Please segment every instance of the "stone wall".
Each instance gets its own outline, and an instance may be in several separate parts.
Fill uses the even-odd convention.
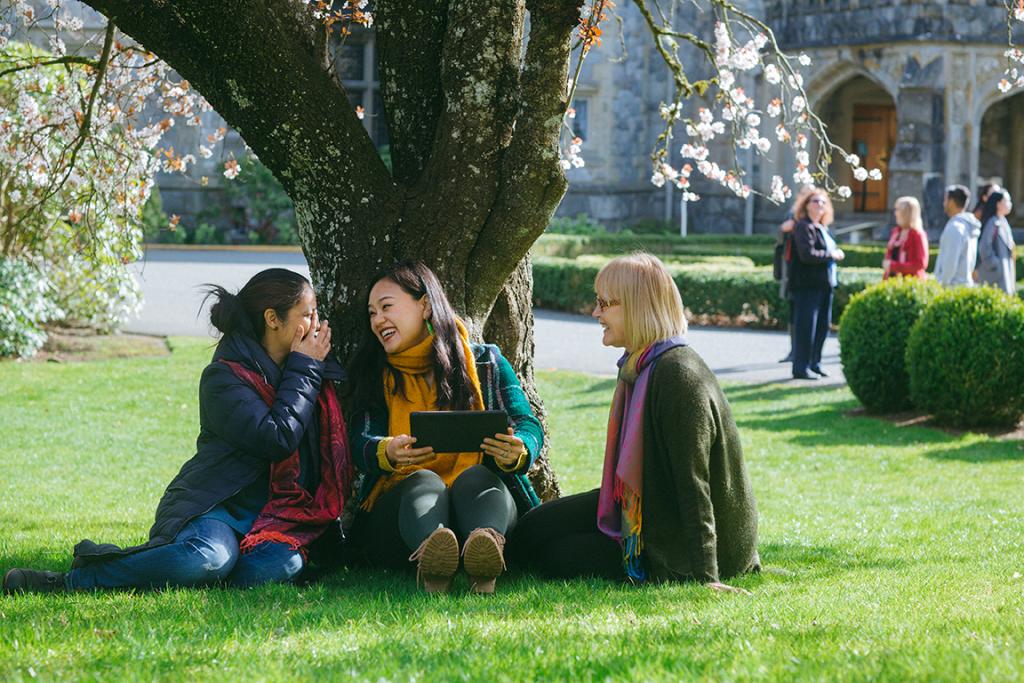
[[[970,43],[1005,43],[1007,14],[1003,0],[766,0],[765,5],[767,23],[772,27],[784,48],[836,45],[854,45],[872,43],[948,41]]]

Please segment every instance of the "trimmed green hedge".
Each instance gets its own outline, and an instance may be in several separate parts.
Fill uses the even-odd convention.
[[[870,412],[884,412],[902,410],[910,407],[909,379],[905,365],[906,345],[911,328],[931,301],[942,292],[942,288],[936,281],[913,278],[894,278],[872,286],[852,297],[841,318],[839,336],[843,372],[852,392]]]
[[[938,420],[958,426],[996,425],[1013,427],[1024,417],[1024,303],[991,287],[951,289],[940,295],[923,313],[911,330],[907,346],[906,361],[910,382],[910,394],[914,405],[935,415]]]
[[[784,328],[789,320],[789,304],[780,297],[778,282],[773,279],[770,267],[746,268],[731,268],[713,263],[667,264],[690,316],[702,322],[724,324],[743,324],[757,327]],[[538,256],[533,259],[534,301],[535,306],[588,314],[593,309],[594,295],[593,283],[598,271],[612,256],[592,256],[570,259]],[[851,296],[882,278],[880,269],[869,270],[845,268],[840,270],[841,287],[837,290],[833,308],[833,320],[838,321]]]
[[[532,255],[574,258],[584,255],[612,254],[617,255],[639,250],[647,251],[663,258],[670,255],[695,257],[710,256],[742,257],[749,258],[758,266],[771,266],[773,261],[775,237],[770,235],[697,235],[681,238],[677,236],[628,234],[580,235],[545,234],[541,236],[532,248]],[[841,265],[846,268],[880,268],[885,254],[885,243],[865,243],[861,244],[840,244],[847,257]],[[928,271],[933,269],[938,251],[937,244],[932,246]],[[1017,273],[1024,272],[1024,252],[1017,259]]]
[[[775,238],[769,235],[740,236],[736,235],[700,235],[684,238],[660,235],[619,235],[615,234],[599,235],[557,235],[547,234],[540,237],[532,248],[533,255],[567,258],[576,258],[583,255],[623,254],[639,250],[647,251],[663,258],[672,255],[696,258],[716,256],[750,258],[756,266],[769,266],[773,263]],[[880,268],[884,255],[884,245],[875,244],[845,245],[846,260],[843,265],[847,267]]]

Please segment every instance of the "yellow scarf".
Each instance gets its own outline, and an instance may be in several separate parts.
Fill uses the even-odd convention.
[[[438,410],[436,389],[428,379],[432,379],[433,367],[433,335],[429,335],[423,341],[402,352],[388,355],[388,363],[402,374],[404,392],[394,393],[395,384],[390,372],[384,371],[384,395],[389,414],[388,435],[393,436],[411,433],[410,418],[411,412]],[[415,471],[426,468],[439,475],[448,487],[463,471],[482,462],[482,452],[437,454],[436,458],[423,464],[401,467],[388,476],[383,476],[378,480],[364,504],[366,510],[371,509],[380,495],[392,488]],[[482,411],[484,405],[480,383],[466,328],[460,320],[456,320],[476,407]]]

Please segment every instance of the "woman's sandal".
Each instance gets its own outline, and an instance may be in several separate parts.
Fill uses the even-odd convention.
[[[417,585],[422,581],[426,593],[439,593],[448,591],[459,564],[459,547],[457,538],[452,530],[444,527],[437,529],[429,535],[409,558],[410,561],[417,561]]]
[[[504,536],[491,528],[477,528],[470,533],[463,548],[463,563],[470,580],[471,591],[480,594],[494,594],[496,578],[506,569],[503,553],[505,542]]]

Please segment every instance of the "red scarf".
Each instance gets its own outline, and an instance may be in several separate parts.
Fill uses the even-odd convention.
[[[240,549],[244,554],[264,542],[285,543],[305,556],[306,548],[324,532],[340,515],[351,484],[352,469],[345,426],[333,385],[330,380],[326,380],[318,396],[320,428],[321,483],[313,496],[299,485],[300,457],[298,449],[287,458],[270,466],[270,497],[248,534],[241,540]],[[273,404],[276,392],[261,375],[237,363],[221,359],[231,368],[235,375],[252,387],[269,406]]]

